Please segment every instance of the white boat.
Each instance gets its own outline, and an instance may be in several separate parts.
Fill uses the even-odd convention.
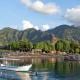
[[[24,72],[29,71],[32,66],[32,64],[24,66],[17,67],[11,66],[6,66],[3,64],[1,64],[0,69],[3,70],[8,70],[20,72]]]

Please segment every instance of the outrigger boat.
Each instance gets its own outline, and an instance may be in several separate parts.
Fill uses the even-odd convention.
[[[29,71],[32,66],[32,64],[29,65],[25,65],[25,66],[19,66],[19,67],[15,67],[15,66],[8,66],[8,65],[1,64],[0,67],[1,70],[11,70],[11,71],[16,71],[16,72],[26,72],[26,71]],[[6,60],[14,60],[14,59],[6,59]],[[3,58],[5,60],[4,58]],[[16,59],[15,60],[16,60]]]
[[[3,70],[8,70],[20,72],[24,72],[29,71],[32,66],[32,64],[24,66],[17,67],[11,66],[6,66],[2,64],[1,63],[0,69]]]

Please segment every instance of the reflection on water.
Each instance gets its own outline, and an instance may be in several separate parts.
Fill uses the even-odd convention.
[[[80,62],[78,61],[63,61],[62,59],[58,58],[49,58],[51,59],[44,58],[40,59],[42,58],[38,58],[32,59],[28,58],[28,59],[17,61],[10,61],[9,59],[8,64],[8,65],[12,65],[17,66],[21,65],[32,64],[32,67],[30,71],[28,72],[20,72],[6,71],[0,70],[0,80],[80,80]],[[5,61],[0,61],[1,63],[5,63]]]
[[[17,72],[17,75],[19,75],[21,79],[22,80],[31,80],[30,74],[28,73]]]
[[[0,70],[0,80],[20,80],[19,76],[13,71]]]

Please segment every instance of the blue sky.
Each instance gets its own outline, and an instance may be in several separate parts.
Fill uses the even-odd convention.
[[[57,26],[63,24],[73,24],[77,25],[76,24],[80,25],[79,22],[80,24],[80,17],[79,19],[80,15],[79,13],[80,11],[80,0],[0,0],[0,28],[9,27],[15,28],[20,30],[30,28],[34,28],[38,29],[45,30],[56,27]]]

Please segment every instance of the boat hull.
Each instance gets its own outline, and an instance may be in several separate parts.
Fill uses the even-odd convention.
[[[3,70],[9,70],[13,71],[22,72],[29,71],[32,66],[33,65],[25,65],[27,66],[16,67],[12,67],[4,66],[0,66],[0,69]]]

